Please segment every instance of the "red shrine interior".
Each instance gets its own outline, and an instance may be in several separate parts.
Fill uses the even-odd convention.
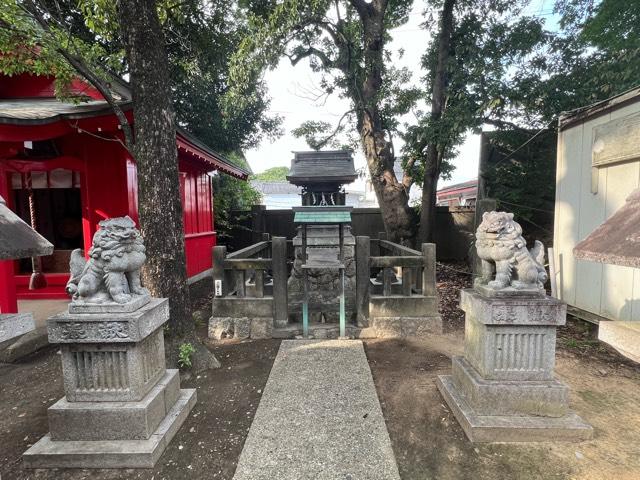
[[[98,92],[78,80],[73,83],[72,92],[97,101],[76,105],[62,104],[54,99],[53,77],[20,76],[0,77],[0,195],[5,198],[7,205],[28,223],[35,222],[36,230],[54,244],[54,255],[42,258],[41,263],[47,286],[33,290],[28,289],[33,266],[30,259],[0,262],[0,312],[5,313],[17,312],[17,299],[67,298],[64,287],[68,279],[68,264],[71,251],[76,248],[89,249],[99,221],[106,218],[128,215],[138,222],[136,163],[122,143],[124,139],[117,119]],[[189,278],[211,268],[211,250],[216,241],[210,172],[219,171],[246,180],[249,173],[230,162],[185,132],[179,130],[176,138],[179,162],[180,189],[183,206],[187,271]],[[133,119],[130,101],[122,101],[122,107],[131,123]],[[30,211],[30,195],[33,200],[34,212]]]

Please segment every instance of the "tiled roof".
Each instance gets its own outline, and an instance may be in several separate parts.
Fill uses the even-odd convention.
[[[287,177],[290,182],[298,185],[311,182],[318,183],[326,183],[330,182],[339,183],[350,183],[358,177],[354,167],[354,163],[351,150],[335,150],[333,151],[318,151],[294,152],[294,158],[291,164],[291,168]]]
[[[42,124],[54,122],[63,119],[75,119],[98,114],[107,114],[112,113],[111,106],[105,101],[97,101],[95,100],[77,103],[67,102],[62,102],[55,98],[31,98],[27,99],[6,99],[0,100],[0,123],[23,124]],[[119,104],[125,109],[131,105],[130,101]]]

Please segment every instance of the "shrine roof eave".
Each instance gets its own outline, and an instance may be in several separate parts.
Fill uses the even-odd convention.
[[[320,175],[316,176],[306,176],[286,175],[286,180],[295,185],[302,186],[313,184],[347,184],[351,183],[357,179],[359,175],[355,174],[353,175],[347,175],[333,176],[329,175],[325,176]]]
[[[235,164],[224,156],[211,149],[183,129],[177,128],[177,142],[178,150],[187,154],[191,159],[205,167],[209,167],[208,170],[216,170],[242,180],[247,180],[251,172],[240,166]]]

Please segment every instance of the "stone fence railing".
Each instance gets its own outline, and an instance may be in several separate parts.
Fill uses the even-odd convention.
[[[365,236],[357,236],[356,241],[356,296],[357,322],[358,326],[372,328],[378,336],[410,336],[441,330],[441,322],[438,312],[435,271],[436,259],[436,244],[422,244],[421,252],[383,239],[371,239]],[[379,254],[371,256],[371,251]]]
[[[348,335],[355,337],[401,337],[421,335],[442,331],[441,320],[438,311],[435,276],[436,254],[435,244],[423,244],[421,252],[383,239],[371,239],[366,236],[357,236],[355,248],[356,272],[355,312],[347,328]],[[213,338],[269,338],[274,336],[274,328],[280,332],[275,336],[284,337],[300,334],[295,323],[290,323],[290,317],[295,318],[290,302],[288,284],[293,255],[292,243],[283,237],[275,237],[271,240],[266,239],[228,255],[224,246],[216,246],[213,250],[213,271],[214,295],[209,333]]]
[[[227,255],[226,246],[217,246],[213,248],[213,274],[214,298],[212,304],[212,319],[210,323],[210,334],[217,337],[254,338],[271,338],[273,327],[287,326],[288,318],[287,285],[288,274],[287,263],[287,240],[283,237],[274,237],[272,241],[265,240]]]

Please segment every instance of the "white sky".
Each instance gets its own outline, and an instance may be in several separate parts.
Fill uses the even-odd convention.
[[[319,74],[312,71],[307,62],[302,61],[294,68],[286,58],[281,61],[276,69],[267,73],[265,77],[272,100],[269,113],[280,114],[284,119],[282,126],[284,135],[271,144],[267,139],[256,148],[245,152],[250,165],[254,172],[258,173],[275,166],[289,166],[293,156],[292,151],[310,149],[303,138],[297,139],[291,134],[292,130],[307,120],[325,121],[336,125],[343,113],[349,109],[349,102],[334,94],[321,104],[312,100],[309,92],[319,91]],[[420,68],[420,57],[424,54],[429,34],[419,26],[423,19],[423,1],[416,0],[408,23],[392,31],[391,49],[394,53],[404,48],[404,56],[394,55],[394,62],[397,67],[407,66],[413,73],[412,81],[417,83],[424,73]],[[476,178],[480,146],[479,135],[469,135],[458,150],[458,155],[454,161],[456,167],[450,180],[440,180],[439,187]],[[548,15],[554,0],[532,0],[526,10],[528,14]],[[362,153],[358,150],[355,155],[356,168],[364,167],[365,163]],[[401,146],[400,139],[394,138],[395,149],[399,153]],[[359,190],[364,188],[357,182],[350,187]]]

